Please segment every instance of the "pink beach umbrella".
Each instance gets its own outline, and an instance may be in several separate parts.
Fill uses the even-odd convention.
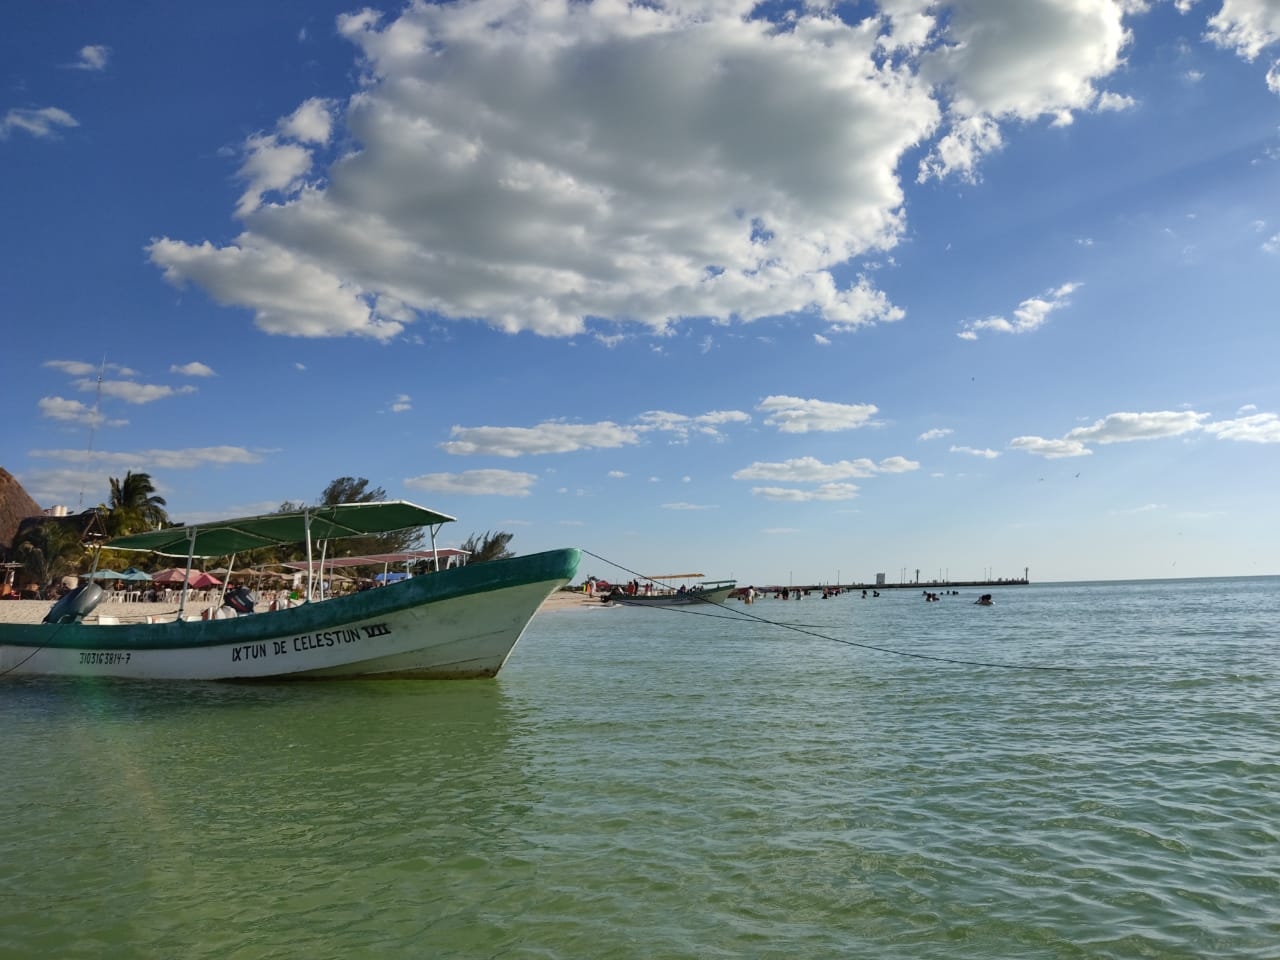
[[[180,585],[185,581],[191,589],[205,589],[221,585],[221,581],[206,572],[191,570],[189,577],[184,569],[174,567],[159,572],[152,576],[152,582],[171,585]]]

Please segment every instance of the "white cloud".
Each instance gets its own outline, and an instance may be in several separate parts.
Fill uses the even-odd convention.
[[[68,112],[56,107],[46,107],[37,109],[14,108],[9,110],[0,122],[0,140],[7,139],[13,130],[20,130],[38,138],[52,138],[57,136],[58,128],[67,128],[79,126],[78,122]]]
[[[164,385],[138,383],[133,381],[107,380],[98,381],[84,378],[76,381],[75,385],[82,391],[88,392],[99,391],[105,396],[122,400],[128,403],[139,405],[178,395],[196,393],[196,387],[189,385],[176,388]]]
[[[1105,112],[1119,112],[1135,108],[1137,104],[1136,100],[1130,96],[1117,94],[1110,92],[1103,92],[1099,97],[1097,103],[1097,110]]]
[[[1222,439],[1260,443],[1280,443],[1280,416],[1274,413],[1256,413],[1229,420],[1208,423],[1204,425],[1204,430]]]
[[[919,435],[918,439],[922,441],[927,441],[941,438],[952,434],[953,430],[949,428],[933,428]]]
[[[98,372],[99,367],[86,362],[67,360],[51,360],[43,362],[43,366],[59,370],[71,376],[83,377]]]
[[[714,505],[703,505],[684,502],[673,502],[661,504],[662,509],[677,511],[698,511],[718,508]]]
[[[988,117],[963,117],[953,122],[949,131],[939,142],[930,155],[920,162],[917,181],[922,183],[933,178],[941,179],[954,174],[964,181],[972,182],[977,179],[977,169],[982,157],[1000,148],[1003,144],[998,124]]]
[[[787,396],[768,396],[755,409],[766,414],[765,423],[785,433],[830,432],[854,429],[875,423],[872,419],[879,409],[873,404],[848,404]]]
[[[536,474],[496,469],[484,469],[453,473],[433,473],[407,478],[404,482],[407,487],[428,492],[454,494],[510,496],[527,497],[536,481]]]
[[[938,10],[938,44],[921,57],[921,75],[948,94],[948,132],[920,165],[920,180],[954,174],[972,180],[976,161],[1001,145],[996,120],[1031,121],[1046,117],[1058,125],[1069,123],[1073,112],[1089,109],[1099,101],[1095,83],[1115,71],[1130,37],[1122,22],[1126,5],[1108,0],[1021,0],[996,4],[983,0],[955,0]]]
[[[717,425],[729,423],[749,423],[751,419],[749,415],[741,411],[733,410],[725,410],[721,411],[710,411],[695,417],[695,422],[700,425]]]
[[[120,427],[128,424],[128,420],[118,419],[107,419],[92,407],[76,400],[55,396],[41,398],[38,402],[38,408],[43,417],[59,421],[113,427]]]
[[[91,505],[104,500],[108,497],[109,482],[108,475],[100,470],[67,468],[63,469],[31,470],[24,471],[20,479],[24,487],[37,502],[46,508],[55,505],[79,505],[72,509],[85,509],[85,497]]]
[[[917,470],[920,466],[919,462],[915,461],[899,456],[892,456],[881,460],[877,466],[877,470],[882,473],[889,473],[893,474],[909,472]]]
[[[78,401],[55,396],[41,398],[37,403],[42,415],[48,418],[65,421],[90,423],[99,418],[92,408]]]
[[[332,136],[333,119],[331,114],[332,106],[330,101],[319,98],[313,98],[306,101],[289,117],[281,121],[279,128],[282,134],[304,143],[327,144]]]
[[[454,426],[451,431],[452,439],[440,445],[446,452],[457,455],[486,455],[510,457],[544,453],[565,453],[589,449],[617,448],[641,443],[646,434],[659,433],[672,435],[674,443],[685,443],[695,436],[724,441],[722,427],[727,424],[750,423],[751,417],[742,411],[718,410],[692,416],[666,411],[653,410],[640,414],[635,425],[621,425],[609,421],[590,424],[574,424],[562,422],[546,422],[533,427],[470,427]]]
[[[626,477],[629,475],[624,471],[616,470],[612,470],[607,473],[607,476],[611,479],[621,479]]]
[[[828,483],[809,490],[775,487],[757,487],[752,489],[752,494],[769,500],[787,502],[841,501],[855,499],[858,494],[859,487],[855,484],[841,483]]]
[[[73,377],[83,377],[91,375],[104,374],[109,371],[120,376],[128,377],[136,375],[135,371],[127,367],[112,363],[94,364],[81,361],[67,360],[46,360],[42,365],[49,368],[56,369]]]
[[[260,206],[263,194],[274,190],[288,195],[294,193],[303,185],[305,175],[312,169],[312,155],[308,149],[296,143],[281,142],[275,135],[253,135],[246,143],[246,157],[238,173],[248,184],[237,205],[236,215],[242,218],[247,216]]]
[[[1144,9],[1136,0],[880,0],[880,14],[846,24],[827,0],[792,5],[772,23],[754,0],[669,4],[607,2],[530,4],[521,0],[462,0],[447,4],[410,4],[389,17],[370,10],[338,18],[339,31],[356,49],[360,88],[345,101],[308,100],[244,145],[241,235],[223,246],[162,236],[147,250],[171,283],[196,283],[221,303],[247,308],[262,331],[285,336],[391,338],[422,317],[480,321],[507,332],[611,338],[622,324],[663,335],[687,316],[740,324],[771,316],[802,316],[826,327],[815,339],[904,316],[869,274],[907,233],[900,169],[920,153],[919,177],[978,178],[982,158],[1003,145],[1002,126],[1045,120],[1063,125],[1081,111],[1130,109],[1134,100],[1102,87],[1122,66],[1129,35],[1122,21]]]
[[[245,158],[237,174],[249,184],[237,203],[236,214],[243,219],[259,208],[265,193],[277,192],[285,199],[295,197],[307,185],[306,176],[312,171],[313,155],[304,144],[320,146],[327,144],[332,136],[333,121],[330,101],[319,98],[306,100],[291,116],[279,120],[276,134],[255,133],[246,139],[244,147]]]
[[[1202,422],[1209,415],[1186,411],[1159,411],[1155,412],[1134,413],[1124,412],[1111,414],[1087,427],[1075,428],[1067,433],[1065,440],[1086,443],[1105,444],[1179,436],[1199,429]]]
[[[958,445],[953,445],[949,448],[951,453],[961,453],[987,459],[994,459],[1000,456],[999,452],[988,448],[981,449],[968,446]]]
[[[1256,405],[1248,404],[1240,408],[1235,419],[1205,423],[1209,415],[1190,411],[1162,411],[1138,413],[1123,412],[1110,414],[1089,426],[1072,429],[1063,439],[1053,440],[1032,436],[1017,437],[1010,441],[1009,447],[1051,459],[1089,455],[1093,452],[1085,444],[1109,444],[1177,437],[1201,431],[1228,440],[1262,443],[1280,443],[1280,415],[1273,413],[1255,413]]]
[[[1112,515],[1134,515],[1159,511],[1167,508],[1162,504],[1148,503],[1140,506],[1121,510],[1111,510]]]
[[[858,486],[837,482],[853,478],[866,478],[881,474],[897,474],[913,471],[919,468],[919,463],[900,456],[884,458],[878,464],[867,458],[826,463],[812,457],[802,457],[779,462],[755,462],[733,474],[732,479],[739,480],[774,481],[783,483],[816,485],[808,491],[790,490],[783,494],[778,493],[779,488],[757,488],[754,493],[776,499],[845,499],[857,491]]]
[[[842,330],[903,316],[866,276],[837,282],[832,268],[895,246],[905,227],[897,163],[932,132],[940,111],[912,64],[884,58],[875,31],[810,6],[779,29],[739,2],[697,7],[610,4],[493,3],[413,4],[393,19],[369,13],[339,18],[339,31],[359,48],[365,82],[345,104],[317,104],[248,142],[240,211],[246,230],[223,248],[163,238],[148,251],[170,280],[197,282],[221,301],[251,308],[264,331],[304,336],[381,335],[380,326],[406,321],[372,309],[384,294],[415,315],[481,319],[500,329],[564,336],[584,331],[591,316],[663,331],[684,316],[746,322],[762,317],[807,312]],[[369,306],[358,323],[317,323],[309,308],[292,315],[289,298],[267,295],[256,260],[275,265],[275,286],[305,294],[316,276]],[[352,145],[308,185],[313,157],[288,137],[320,142],[324,115],[345,127],[337,138]],[[260,205],[273,190],[280,202]]]
[[[564,453],[587,449],[610,449],[638,443],[640,439],[639,430],[605,421],[593,424],[574,424],[547,422],[532,428],[514,427],[469,427],[455,426],[451,429],[452,440],[440,444],[440,448],[453,455],[471,455],[480,454],[505,457],[553,453]]]
[[[1232,49],[1245,60],[1252,61],[1266,48],[1280,41],[1280,5],[1273,0],[1222,0],[1221,9],[1209,20],[1207,36],[1210,41],[1225,49]]]
[[[241,447],[217,446],[202,448],[188,448],[173,450],[154,449],[128,452],[93,451],[76,449],[32,450],[29,455],[37,458],[58,460],[74,463],[91,463],[112,468],[149,472],[156,469],[190,469],[214,465],[259,463],[262,458],[260,454]]]
[[[392,403],[390,408],[393,413],[399,413],[408,411],[412,409],[411,397],[406,394],[398,394]]]
[[[79,59],[73,66],[77,69],[92,71],[101,71],[105,69],[110,55],[110,48],[102,45],[89,45],[81,48],[79,52]]]
[[[1280,233],[1276,233],[1263,242],[1262,246],[1262,250],[1267,253],[1273,255],[1280,254]]]
[[[1077,440],[1061,440],[1047,439],[1035,436],[1020,436],[1011,440],[1009,445],[1012,449],[1020,450],[1049,459],[1056,459],[1092,455],[1093,451]]]
[[[658,431],[672,433],[681,441],[687,440],[692,433],[718,439],[723,439],[723,434],[719,428],[726,424],[737,423],[749,423],[751,419],[749,415],[740,411],[711,411],[702,415],[690,416],[667,411],[647,411],[638,417],[635,429],[640,432]]]
[[[926,45],[937,22],[932,14],[933,0],[880,0],[880,14],[884,18],[886,30],[880,44],[887,50],[908,51],[917,51]]]
[[[194,246],[168,240],[157,240],[148,247],[152,261],[163,268],[166,279],[179,286],[188,280],[197,283],[221,304],[253,308],[258,327],[268,333],[305,337],[359,335],[385,341],[402,332],[402,323],[374,313],[372,299],[340,276],[277,245],[255,246],[251,244],[218,248],[207,242]]]
[[[194,361],[189,363],[181,365],[171,365],[170,372],[195,377],[211,377],[216,375],[212,368],[202,362]]]
[[[811,457],[803,457],[780,462],[756,462],[734,473],[732,479],[745,480],[767,480],[791,483],[819,483],[850,478],[865,478],[875,475],[876,469],[874,462],[865,458],[852,461],[842,461],[828,464]]]
[[[1027,299],[1021,302],[1015,311],[1012,320],[999,316],[968,322],[958,336],[964,339],[977,340],[977,332],[985,330],[1001,333],[1020,334],[1036,330],[1043,326],[1051,313],[1069,304],[1068,298],[1081,284],[1070,282],[1048,291],[1044,295]]]

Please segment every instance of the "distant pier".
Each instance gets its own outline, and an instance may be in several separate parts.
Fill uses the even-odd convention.
[[[1003,579],[969,580],[924,580],[905,582],[793,585],[765,585],[756,587],[757,592],[773,592],[785,589],[792,592],[798,591],[818,592],[835,589],[842,591],[877,591],[907,589],[917,590],[928,589],[986,588],[1029,585],[1029,578],[1005,578]]]

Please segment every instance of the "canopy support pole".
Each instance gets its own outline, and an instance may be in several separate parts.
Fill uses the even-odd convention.
[[[312,540],[310,534],[312,514],[309,510],[304,510],[304,528],[306,544],[307,572],[307,581],[306,600],[309,602],[312,596],[313,582],[313,563]]]
[[[188,552],[184,579],[181,592],[178,613],[178,621],[182,621],[191,573],[197,533],[193,527],[187,532],[188,546]]]
[[[321,550],[319,568],[319,595],[317,599],[321,600],[325,599],[325,586],[324,570],[327,553],[328,539],[321,541]]]
[[[223,581],[218,596],[217,607],[221,608],[225,601],[226,590],[230,582],[236,554],[230,555],[226,572],[223,577]]]

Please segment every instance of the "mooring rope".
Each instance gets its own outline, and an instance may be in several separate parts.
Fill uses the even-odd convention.
[[[60,621],[55,624],[56,628],[51,636],[45,639],[44,642],[37,646],[26,656],[8,668],[0,672],[0,677],[5,677],[12,673],[24,665],[38,654],[47,648],[54,638],[65,624]]]
[[[1001,669],[1055,672],[1072,672],[1075,668],[1064,666],[1041,665],[961,659],[901,650],[827,635],[804,626],[774,621],[745,610],[739,610],[704,598],[703,603],[725,610],[733,616],[728,617],[718,614],[700,613],[695,610],[686,609],[688,604],[655,607],[663,611],[755,622],[774,627],[779,627],[822,640],[901,657],[958,665],[988,667]],[[582,553],[627,573],[641,580],[657,582],[646,576],[590,551],[580,548]]]

